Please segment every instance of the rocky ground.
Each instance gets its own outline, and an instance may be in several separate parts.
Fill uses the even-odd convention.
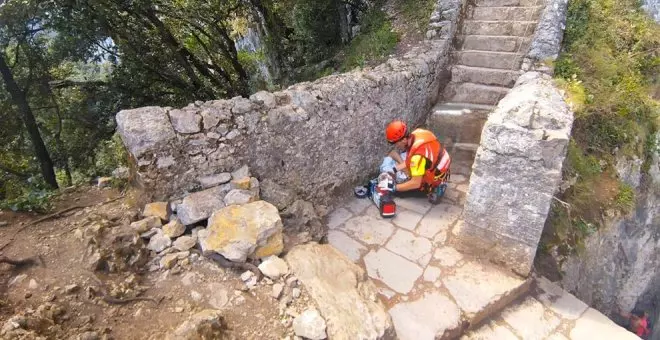
[[[34,265],[16,266],[5,263],[0,266],[0,339],[189,339],[203,334],[209,337],[223,339],[294,339],[297,333],[316,332],[319,338],[325,334],[325,326],[306,290],[289,271],[285,262],[276,257],[271,257],[269,267],[260,266],[265,277],[259,280],[252,271],[223,267],[209,258],[202,256],[197,241],[187,245],[173,237],[161,245],[153,244],[153,236],[172,232],[183,233],[178,239],[192,238],[192,228],[178,225],[163,227],[160,220],[141,237],[135,228],[146,222],[139,222],[149,211],[136,206],[134,198],[112,189],[85,187],[62,194],[56,203],[56,211],[78,205],[89,207],[73,210],[35,225],[30,223],[42,217],[35,214],[21,214],[4,211],[0,213],[0,220],[8,224],[0,229],[2,256],[12,260],[30,258],[37,260]],[[120,197],[109,203],[102,203]]]

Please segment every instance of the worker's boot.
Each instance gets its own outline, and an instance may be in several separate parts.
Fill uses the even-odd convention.
[[[430,192],[428,196],[429,202],[433,204],[438,204],[440,200],[444,195],[445,192],[447,188],[447,185],[448,184],[444,183],[439,185]]]

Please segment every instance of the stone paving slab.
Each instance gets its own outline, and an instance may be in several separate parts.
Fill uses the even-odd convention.
[[[445,246],[437,249],[434,253],[433,258],[438,261],[441,266],[446,267],[451,267],[457,264],[464,256],[452,247]]]
[[[366,253],[367,248],[358,242],[354,240],[344,233],[344,232],[336,230],[332,230],[328,232],[328,242],[336,248],[354,262],[358,262],[362,256],[363,253]]]
[[[426,238],[416,236],[412,233],[404,230],[399,229],[385,246],[389,250],[423,266],[427,265],[430,259],[430,256],[425,256],[430,254],[432,249],[432,243]]]
[[[558,286],[552,283],[547,279],[543,277],[539,277],[536,281],[541,292],[538,295],[538,299],[547,307],[555,313],[568,320],[574,320],[580,317],[589,306],[571,294],[565,291]]]
[[[421,221],[417,229],[417,233],[428,238],[434,238],[439,232],[446,231],[458,220],[462,211],[460,206],[445,204],[440,204],[434,207]]]
[[[464,312],[468,319],[472,319],[474,323],[478,323],[485,313],[490,313],[489,309],[497,309],[505,306],[498,306],[504,299],[510,301],[519,296],[519,290],[526,290],[527,281],[491,266],[487,266],[476,262],[471,261],[456,269],[454,274],[443,278],[443,283],[457,302],[459,306]]]
[[[367,216],[358,216],[348,220],[344,225],[343,231],[352,236],[357,240],[368,245],[383,245],[393,233],[395,229],[393,225],[389,222],[375,217],[366,215]]]
[[[445,295],[437,292],[433,292],[425,295],[417,301],[400,303],[393,307],[390,312],[398,336],[400,340],[416,340],[442,338],[445,333],[449,333],[453,330],[460,328],[460,311],[454,302]]]
[[[460,339],[465,340],[516,339],[531,340],[535,339],[558,340],[626,340],[640,339],[636,335],[617,325],[604,315],[588,306],[573,296],[545,278],[540,277],[534,280],[535,289],[530,291],[530,295],[509,305],[500,314],[491,316],[487,322],[464,334]]]
[[[393,290],[403,294],[409,293],[413,287],[415,282],[423,274],[423,269],[416,264],[402,257],[391,252],[384,248],[380,248],[379,250],[370,252],[363,258],[367,269],[368,275],[372,278],[377,279],[381,281]]]
[[[542,304],[532,297],[528,297],[519,304],[502,312],[502,317],[506,322],[510,326],[524,339],[533,340],[541,340],[550,335],[560,324],[560,318],[550,313],[546,313]]]
[[[354,215],[347,209],[345,208],[339,208],[329,214],[327,225],[329,229],[333,229],[336,228],[345,222]]]
[[[403,228],[407,230],[414,231],[423,216],[423,214],[410,210],[405,210],[399,209],[396,216],[391,221],[397,226]]]
[[[352,260],[365,268],[368,275],[377,284],[380,298],[387,304],[400,339],[428,340],[458,337],[467,325],[478,322],[490,313],[497,313],[501,307],[526,289],[526,281],[500,271],[491,266],[482,266],[446,244],[447,238],[461,217],[462,207],[456,200],[443,200],[439,205],[432,205],[423,197],[398,197],[397,202],[397,216],[391,220],[382,218],[374,204],[368,199],[353,199],[330,213],[327,222],[330,229],[328,236],[329,243]],[[463,194],[455,190],[459,183],[453,182],[447,192],[456,191],[461,198]],[[497,334],[505,334],[506,330],[498,326],[493,328]]]
[[[641,339],[634,334],[617,325],[603,314],[594,309],[590,308],[575,322],[575,326],[570,332],[569,336],[571,340],[591,340],[595,339],[612,340],[637,340]]]

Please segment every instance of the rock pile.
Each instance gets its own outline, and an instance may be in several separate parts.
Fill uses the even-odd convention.
[[[190,255],[190,251],[213,252],[221,255],[226,259],[233,262],[243,262],[261,259],[282,253],[287,236],[283,233],[285,229],[295,234],[295,241],[302,242],[320,239],[324,233],[324,228],[314,206],[308,202],[295,199],[295,194],[271,181],[266,181],[263,192],[272,203],[260,199],[262,185],[257,178],[251,177],[249,168],[244,166],[230,173],[222,173],[198,179],[203,190],[189,194],[181,199],[168,202],[153,202],[146,205],[141,213],[142,219],[131,223],[130,228],[147,242],[147,248],[158,255],[150,270],[167,269],[176,269],[178,263],[187,264],[185,259]]]
[[[104,218],[101,218],[96,220],[92,220],[86,227],[78,229],[74,232],[76,237],[86,243],[87,248],[83,258],[90,270],[97,271],[118,272],[133,269],[138,269],[144,266],[149,260],[149,253],[139,235],[126,226],[117,227],[117,223]],[[146,221],[143,223],[155,223]]]
[[[67,319],[65,308],[59,304],[47,302],[41,305],[34,310],[30,309],[22,313],[16,314],[5,321],[0,332],[1,338],[9,340],[14,339],[39,339],[41,336],[56,332],[56,329],[61,328],[60,324]]]

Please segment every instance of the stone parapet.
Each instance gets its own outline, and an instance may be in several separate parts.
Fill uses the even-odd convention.
[[[554,61],[558,57],[560,52],[566,23],[568,0],[545,0],[545,7],[539,20],[532,40],[528,52],[523,61],[522,68],[525,71],[535,70],[551,74],[554,70],[543,62]]]
[[[313,82],[300,83],[278,93],[258,92],[249,99],[238,97],[227,100],[196,102],[180,109],[165,107],[146,107],[122,111],[117,114],[118,131],[134,160],[137,180],[147,192],[160,199],[202,189],[199,179],[233,170],[243,164],[248,164],[256,177],[273,180],[296,191],[302,197],[323,203],[339,189],[345,189],[357,181],[367,178],[366,169],[376,169],[388,147],[383,134],[386,123],[396,117],[414,124],[423,121],[445,80],[444,72],[451,43],[446,40],[426,40],[401,58],[393,58],[374,68],[326,77]]]
[[[481,140],[474,163],[464,210],[464,222],[453,230],[455,246],[461,251],[482,256],[502,265],[525,277],[529,274],[554,193],[562,178],[562,166],[565,158],[573,121],[573,114],[549,76],[530,71],[519,78],[515,87],[502,99],[485,124]]]

